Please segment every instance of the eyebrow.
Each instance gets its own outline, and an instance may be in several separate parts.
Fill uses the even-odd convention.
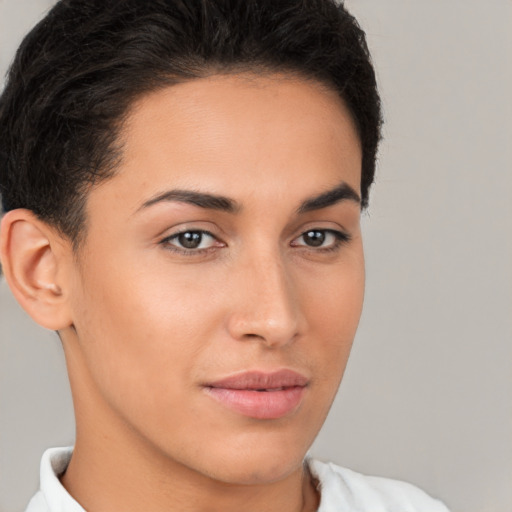
[[[166,202],[175,201],[190,204],[201,208],[222,211],[230,213],[236,213],[241,209],[240,205],[235,201],[229,198],[219,195],[187,190],[181,190],[172,190],[159,194],[145,202],[138,210],[142,210],[160,202]]]
[[[161,202],[170,202],[174,201],[186,203],[205,209],[209,209],[231,213],[238,213],[242,208],[238,202],[225,196],[195,191],[177,189],[161,193],[144,202],[137,211],[143,210]],[[343,182],[332,189],[310,198],[303,201],[297,210],[298,215],[332,206],[344,200],[349,200],[361,205],[361,199],[355,190],[345,182]]]
[[[343,182],[334,188],[304,201],[300,206],[297,211],[298,214],[302,214],[316,210],[318,210],[332,206],[342,201],[349,200],[361,205],[361,199],[357,192],[347,183]]]

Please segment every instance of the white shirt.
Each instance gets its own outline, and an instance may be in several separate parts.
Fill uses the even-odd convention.
[[[316,460],[308,459],[309,467],[314,478],[319,482],[318,486],[321,496],[321,500],[318,512],[449,512],[442,502],[433,499],[421,490],[411,484],[385,478],[365,476],[333,464],[327,464]],[[45,452],[41,461],[40,490],[31,500],[25,512],[85,512],[83,508],[72,498],[59,481],[59,477],[65,470],[72,455],[72,448],[52,448]]]

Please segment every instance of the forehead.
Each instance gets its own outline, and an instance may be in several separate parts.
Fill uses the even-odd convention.
[[[270,200],[278,198],[279,194],[297,192],[297,197],[311,194],[336,185],[342,180],[360,192],[361,153],[360,144],[352,118],[343,102],[335,92],[314,81],[301,79],[291,75],[258,76],[246,74],[213,76],[164,88],[139,99],[132,107],[121,133],[123,155],[118,174],[113,179],[98,187],[99,196],[115,189],[117,197],[123,197],[124,206],[136,210],[144,200],[169,188],[202,190],[243,199],[263,194]]]

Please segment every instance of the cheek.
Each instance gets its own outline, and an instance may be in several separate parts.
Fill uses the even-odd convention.
[[[334,337],[337,332],[340,339],[352,339],[355,334],[362,310],[365,282],[365,270],[362,244],[356,240],[353,247],[337,264],[318,270],[315,275],[306,276],[302,283],[303,311],[308,315],[310,322],[314,328],[331,332]]]
[[[362,246],[358,246],[354,252],[341,264],[336,268],[332,268],[318,279],[318,283],[314,285],[312,280],[305,284],[301,294],[303,298],[303,311],[307,316],[311,342],[308,350],[316,355],[316,359],[322,367],[317,373],[325,382],[326,387],[337,388],[344,372],[361,315],[364,296],[365,278],[364,260]]]
[[[185,286],[180,282],[183,278],[154,268],[134,273],[118,264],[107,271],[102,268],[90,268],[82,278],[81,293],[75,305],[76,317],[75,325],[79,336],[80,348],[92,378],[107,400],[134,410],[149,410],[152,403],[164,398],[170,401],[177,399],[179,387],[187,380],[182,377],[191,372],[198,353],[203,349],[205,332],[211,327],[211,322],[203,304],[199,302],[201,296],[209,297],[196,287]],[[173,394],[167,390],[177,390]]]

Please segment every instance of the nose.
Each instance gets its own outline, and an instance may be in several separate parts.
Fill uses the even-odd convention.
[[[241,341],[256,340],[268,347],[278,347],[286,345],[294,341],[298,335],[302,324],[299,298],[295,290],[295,284],[280,256],[273,254],[253,257],[233,271],[231,276],[232,308],[228,315],[228,331],[233,338]]]

